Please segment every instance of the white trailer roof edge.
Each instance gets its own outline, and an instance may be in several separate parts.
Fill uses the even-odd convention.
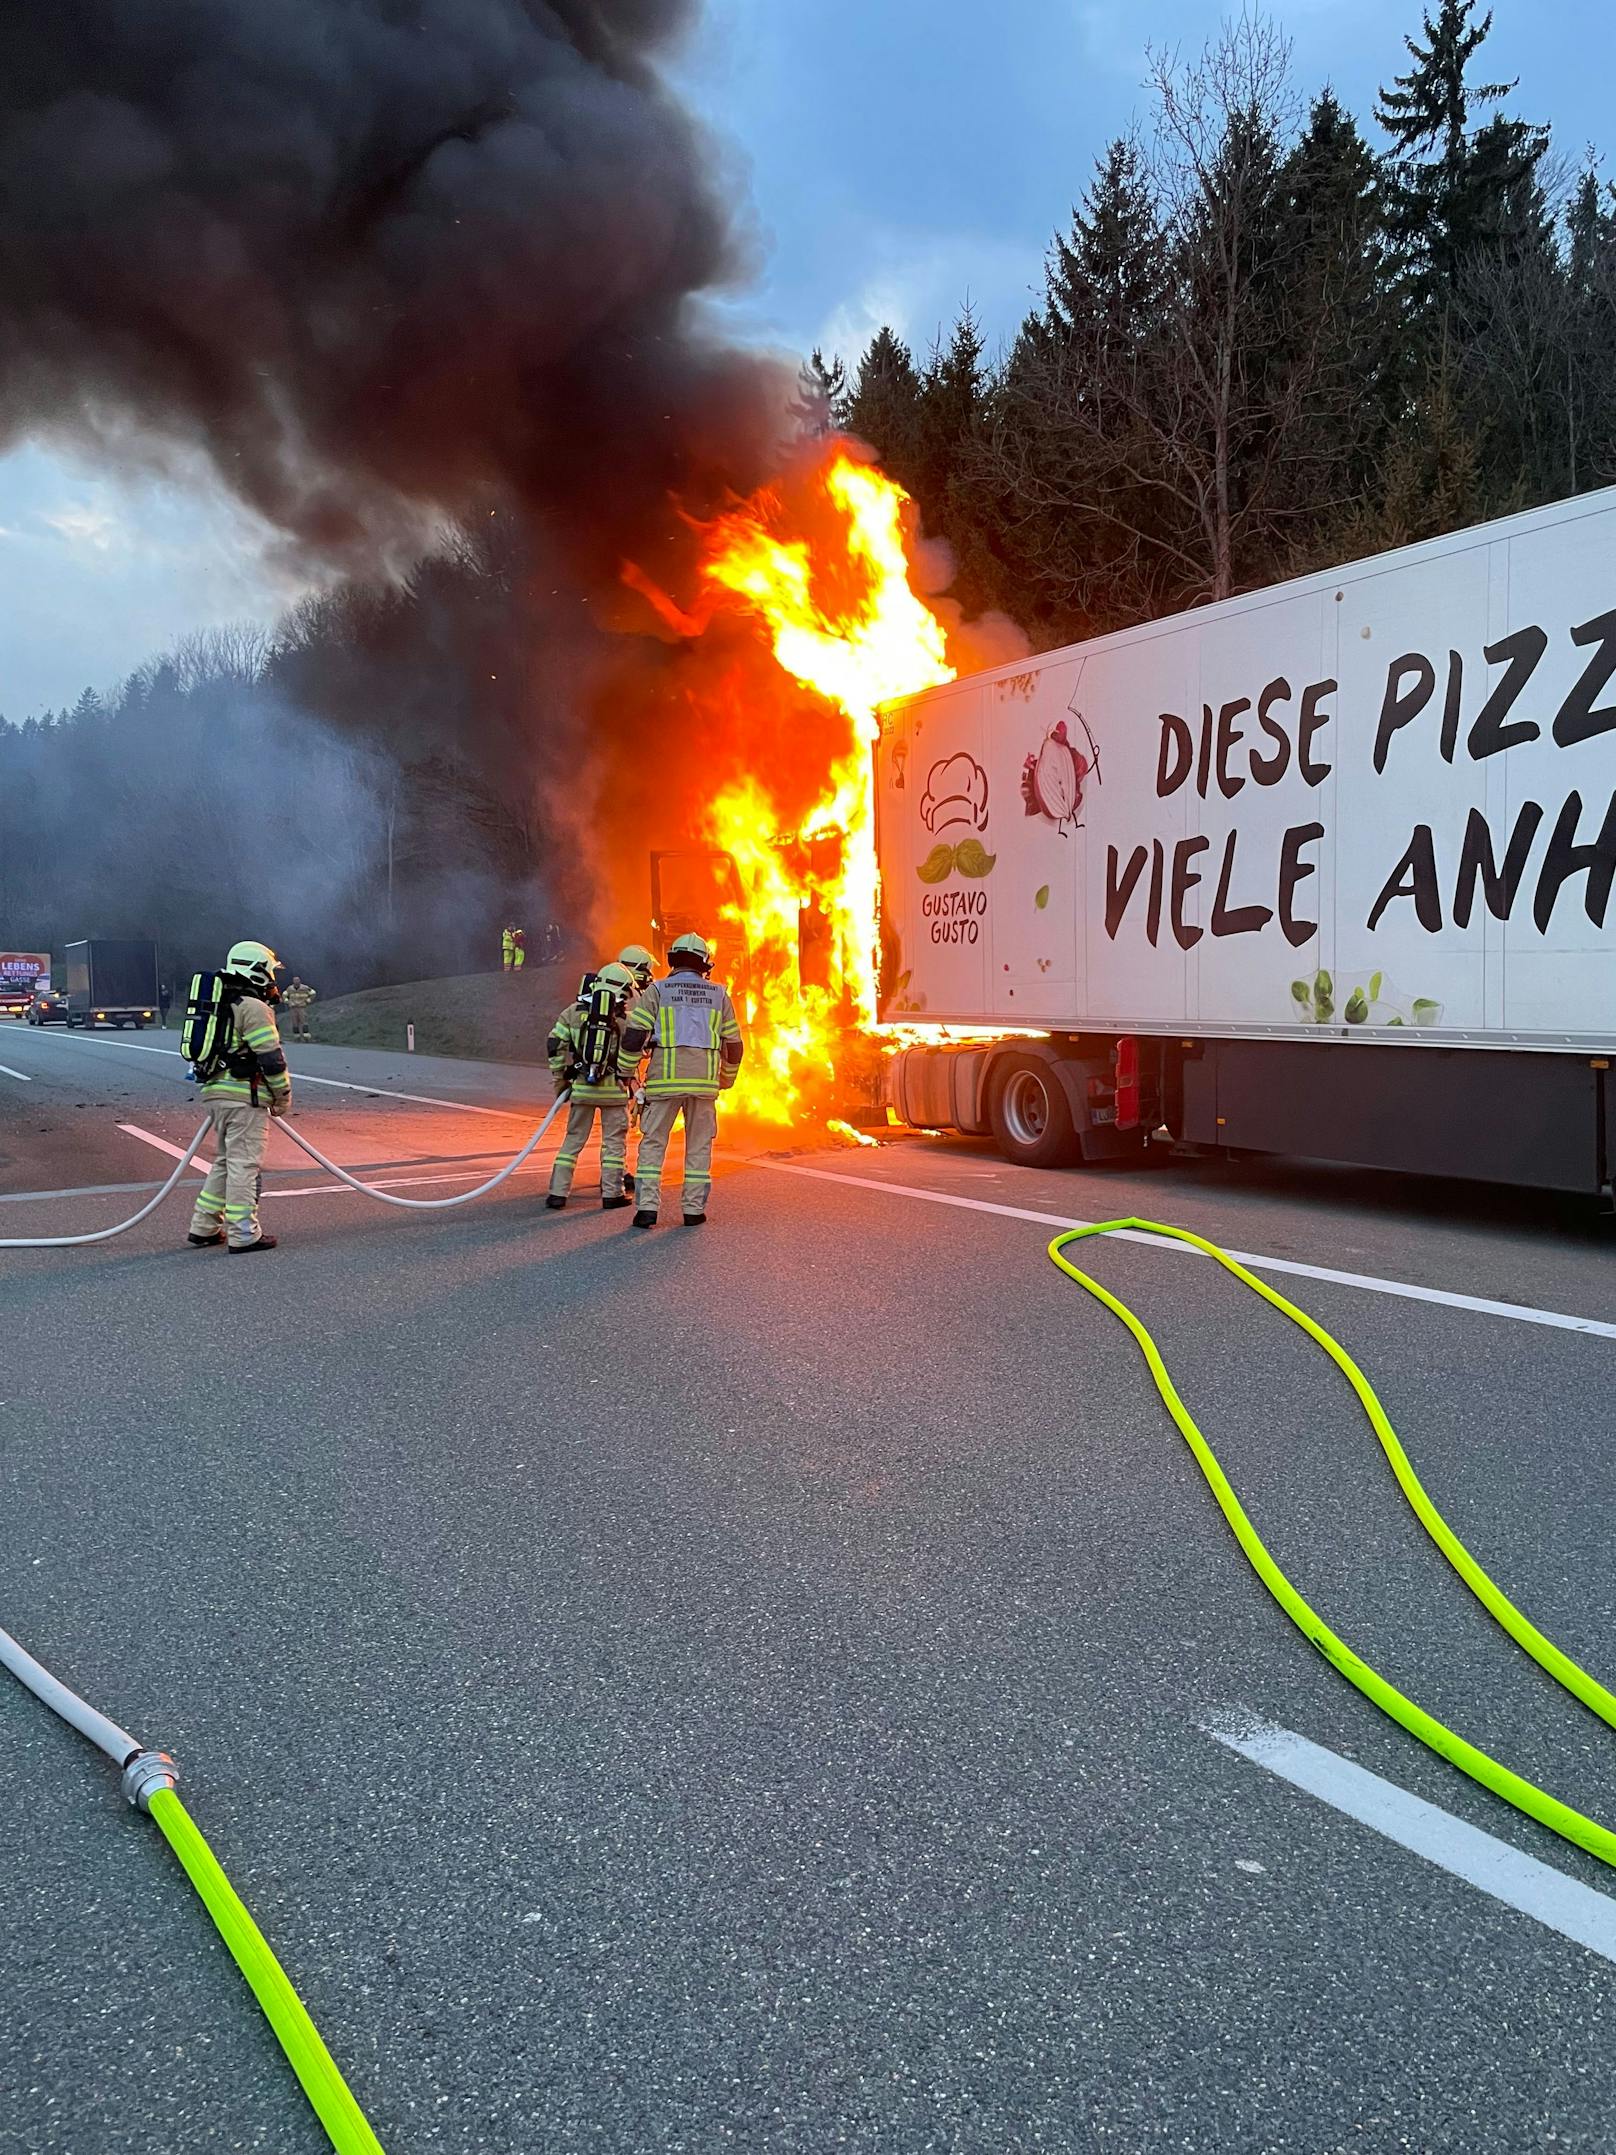
[[[882,710],[897,711],[993,681],[1014,678],[1059,661],[1127,649],[1201,624],[1227,621],[1309,594],[1393,573],[1409,563],[1441,558],[1556,525],[1567,524],[1616,509],[1616,485],[1444,534],[1280,583],[1261,586],[1216,603],[1187,607],[1180,612],[957,676],[956,680],[889,699]]]

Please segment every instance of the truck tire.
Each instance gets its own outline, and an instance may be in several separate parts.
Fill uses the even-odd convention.
[[[1010,1054],[994,1068],[989,1115],[1000,1152],[1017,1164],[1046,1168],[1076,1165],[1081,1159],[1081,1146],[1063,1084],[1052,1064],[1031,1054]]]

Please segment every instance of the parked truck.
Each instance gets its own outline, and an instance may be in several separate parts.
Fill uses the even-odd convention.
[[[1006,1038],[908,1046],[887,1063],[886,1100],[904,1122],[992,1135],[1011,1159],[1041,1166],[1127,1158],[1164,1133],[1178,1142],[1597,1193],[1610,1187],[1616,1001],[1616,493],[1610,489],[955,681],[888,707],[876,751],[878,839],[883,882],[882,1018],[897,1023],[999,1029]]]
[[[68,943],[66,949],[67,1026],[89,1029],[102,1024],[143,1029],[158,1013],[157,945],[149,939],[95,939]]]

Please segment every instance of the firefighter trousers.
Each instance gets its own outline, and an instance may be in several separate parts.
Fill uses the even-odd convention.
[[[223,1223],[231,1247],[244,1247],[258,1240],[262,1231],[258,1214],[261,1169],[270,1117],[267,1109],[243,1101],[219,1100],[206,1103],[213,1130],[214,1161],[197,1198],[189,1232],[195,1235],[213,1235]]]
[[[711,1159],[717,1128],[716,1099],[710,1095],[678,1094],[648,1096],[641,1115],[641,1138],[636,1167],[635,1197],[639,1209],[655,1213],[659,1210],[662,1170],[667,1147],[677,1120],[683,1114],[685,1142],[681,1208],[687,1216],[705,1212],[711,1188]]]
[[[603,1198],[622,1197],[628,1122],[627,1101],[598,1101],[573,1099],[569,1106],[564,1141],[554,1161],[549,1185],[550,1195],[565,1196],[570,1192],[580,1154],[589,1139],[597,1111],[601,1122],[601,1193]]]

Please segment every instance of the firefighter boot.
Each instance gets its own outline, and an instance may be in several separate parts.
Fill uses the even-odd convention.
[[[274,1249],[277,1245],[277,1237],[266,1233],[262,1233],[253,1241],[245,1244],[229,1246],[229,1254],[243,1254]]]
[[[610,1211],[627,1208],[632,1201],[626,1194],[602,1198],[602,1209]]]
[[[190,1245],[197,1248],[215,1246],[223,1242],[225,1238],[222,1229],[209,1234],[188,1233],[187,1240]]]
[[[687,1227],[695,1227],[706,1223],[707,1217],[705,1211],[693,1213],[687,1212],[683,1214],[683,1224]]]
[[[565,1208],[568,1199],[565,1195],[553,1193],[548,1194],[545,1201],[547,1209],[558,1211]]]
[[[632,1224],[637,1229],[648,1230],[653,1228],[657,1225],[658,1213],[653,1210],[640,1209],[636,1211]]]

